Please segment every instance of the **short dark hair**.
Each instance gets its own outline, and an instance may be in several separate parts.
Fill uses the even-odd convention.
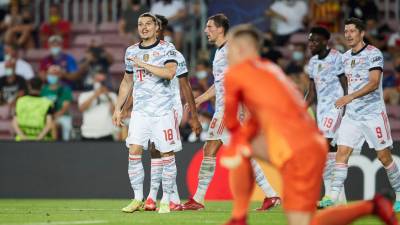
[[[366,27],[365,23],[360,19],[359,18],[351,17],[352,18],[348,18],[345,22],[345,25],[349,25],[351,24],[355,25],[356,28],[361,32],[361,31],[365,31]]]
[[[225,36],[226,35],[228,31],[230,26],[229,21],[229,20],[224,14],[220,13],[209,17],[208,20],[210,20],[214,21],[215,25],[218,27],[223,27],[224,31]]]
[[[167,18],[166,17],[162,15],[157,14],[155,15],[157,19],[160,23],[161,30],[162,29],[166,29],[168,25],[168,21],[169,22]]]
[[[160,22],[157,18],[156,16],[149,12],[148,12],[141,14],[139,17],[139,18],[144,17],[148,17],[152,18],[153,22],[158,25],[160,26]]]
[[[319,35],[323,37],[327,40],[331,39],[330,38],[330,34],[331,35],[329,31],[325,28],[320,26],[315,26],[317,27],[313,27],[310,29],[310,33],[312,34],[316,34]]]
[[[262,45],[263,40],[261,32],[255,27],[253,25],[247,24],[243,24],[235,27],[231,30],[229,34],[230,34],[232,38],[238,38],[246,36],[251,38],[254,42],[256,48],[259,49]]]
[[[36,77],[34,78],[33,78],[29,81],[29,85],[32,90],[35,90],[40,91],[42,87],[43,82],[42,82],[40,78]]]

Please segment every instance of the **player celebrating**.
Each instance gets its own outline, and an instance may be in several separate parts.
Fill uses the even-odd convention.
[[[332,175],[332,171],[335,164],[336,149],[332,141],[335,136],[335,133],[340,124],[342,117],[343,109],[337,109],[334,105],[335,101],[347,93],[347,80],[345,76],[344,71],[341,54],[334,49],[329,49],[327,46],[330,36],[329,31],[322,27],[314,27],[310,29],[309,42],[309,48],[313,56],[309,61],[308,70],[310,79],[308,93],[306,99],[307,105],[311,105],[314,101],[315,97],[317,97],[317,116],[318,126],[330,145],[328,156],[325,166],[323,177],[325,188],[325,196],[329,196],[329,192]],[[340,196],[340,202],[346,201],[344,189],[342,190]],[[319,207],[324,207],[324,203],[327,198],[324,197],[322,201],[319,203]]]
[[[343,54],[343,60],[345,72],[348,80],[348,94],[338,99],[335,104],[338,108],[346,107],[346,113],[338,130],[338,151],[336,157],[336,163],[334,167],[330,198],[327,204],[332,206],[337,200],[347,175],[348,169],[348,160],[354,148],[366,140],[370,148],[374,148],[379,159],[385,168],[391,185],[396,193],[395,211],[400,211],[400,175],[399,170],[391,155],[392,141],[390,129],[383,98],[382,85],[383,56],[379,49],[371,45],[366,44],[362,41],[365,33],[365,25],[361,20],[354,18],[350,18],[345,23],[345,38],[351,49]]]
[[[207,190],[215,171],[216,161],[216,156],[217,152],[223,143],[227,141],[228,135],[224,127],[224,89],[223,85],[225,71],[227,67],[227,62],[226,53],[227,49],[226,40],[226,34],[229,28],[229,20],[224,14],[217,14],[208,18],[205,30],[209,42],[214,44],[217,48],[213,62],[213,72],[215,83],[203,94],[195,100],[197,105],[201,104],[209,100],[213,97],[216,96],[215,109],[215,113],[211,121],[207,140],[203,148],[203,160],[200,168],[198,180],[198,186],[195,195],[186,202],[183,206],[183,210],[196,210],[203,209],[204,198]],[[263,204],[259,210],[266,210],[279,204],[280,204],[280,199],[265,177],[261,168],[255,160],[252,163],[257,184],[260,186],[267,197],[264,200]]]
[[[306,105],[300,94],[279,67],[271,62],[262,60],[259,55],[260,35],[256,29],[250,26],[242,25],[232,30],[229,35],[228,58],[230,66],[225,79],[226,96],[225,101],[225,116],[226,126],[231,132],[231,144],[224,150],[220,163],[230,168],[230,185],[234,199],[232,218],[226,225],[245,225],[248,206],[252,192],[254,180],[250,159],[244,156],[252,154],[272,163],[281,172],[283,184],[283,205],[289,225],[345,225],[364,215],[376,214],[388,225],[398,225],[397,220],[390,201],[381,195],[375,196],[373,200],[357,202],[353,204],[326,209],[314,215],[316,202],[320,192],[324,162],[328,148],[326,142],[306,110]],[[239,104],[244,104],[250,111],[250,116],[242,126],[237,118]],[[250,150],[249,140],[253,142]],[[269,98],[260,98],[267,95]]]
[[[159,213],[167,213],[171,210],[169,208],[170,194],[172,193],[177,171],[176,170],[174,151],[179,144],[178,135],[176,129],[173,111],[173,103],[171,100],[174,96],[170,83],[176,73],[177,63],[175,59],[175,49],[168,43],[158,40],[156,34],[159,29],[159,25],[155,16],[149,13],[145,13],[139,16],[138,23],[138,31],[141,38],[141,42],[131,46],[126,50],[125,57],[126,71],[123,79],[121,83],[115,111],[113,117],[113,123],[121,127],[122,109],[125,99],[129,94],[131,85],[134,81],[133,95],[134,101],[129,128],[129,133],[125,143],[129,148],[128,173],[131,184],[135,197],[130,204],[122,209],[123,212],[133,212],[139,210],[143,207],[143,188],[144,172],[141,159],[143,148],[147,144],[150,139],[154,141],[156,148],[160,150],[162,159],[162,174],[163,196],[160,206]]]
[[[185,99],[189,106],[191,113],[191,117],[190,124],[193,131],[198,135],[200,135],[202,128],[200,122],[199,122],[193,95],[188,79],[188,72],[185,59],[181,53],[176,50],[176,59],[178,64],[175,77],[171,81],[171,87],[174,92],[174,111],[176,120],[178,126],[182,118],[183,110],[181,99],[180,90],[182,87],[182,92]],[[145,210],[150,211],[156,210],[156,202],[155,202],[160,184],[162,179],[162,159],[159,151],[155,149],[153,142],[150,146],[151,160],[151,176],[150,191],[145,203]],[[178,210],[182,210],[177,186],[175,181],[171,197],[170,206],[170,210],[176,211]],[[163,33],[168,24],[168,20],[164,16],[156,15],[157,19],[161,22],[161,28],[158,36],[160,40],[163,40]],[[182,150],[182,146],[178,146],[175,152]],[[175,129],[179,132],[179,126]]]

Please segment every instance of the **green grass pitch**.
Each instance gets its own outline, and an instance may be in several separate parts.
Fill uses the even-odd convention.
[[[62,199],[58,200],[36,199],[26,199],[22,200],[6,199],[0,199],[0,225],[82,225],[88,224],[111,225],[135,225],[144,224],[155,225],[159,224],[166,225],[180,225],[213,224],[218,225],[222,224],[229,218],[231,207],[231,202],[222,201],[218,202],[206,202],[206,210],[193,212],[194,211],[172,212],[169,214],[159,214],[155,212],[137,212],[129,214],[123,213],[119,209],[129,203],[129,200],[99,200],[95,199],[91,200],[74,200]],[[286,224],[284,215],[282,209],[279,207],[267,212],[258,212],[251,210],[249,216],[249,224],[254,225],[262,224],[275,225]],[[383,223],[372,217],[368,217],[353,224],[360,225],[378,225]],[[252,209],[256,208],[261,203],[255,202],[251,204]]]

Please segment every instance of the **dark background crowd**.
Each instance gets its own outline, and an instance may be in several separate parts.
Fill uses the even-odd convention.
[[[170,20],[164,35],[165,40],[172,42],[185,56],[189,67],[190,81],[195,97],[207,90],[213,84],[213,77],[211,72],[212,58],[215,49],[207,43],[203,30],[207,17],[214,12],[225,12],[232,20],[232,24],[251,22],[264,31],[265,39],[261,50],[262,56],[276,62],[297,85],[301,92],[305,92],[308,85],[308,78],[306,67],[310,54],[307,48],[308,31],[311,26],[319,25],[328,28],[332,33],[330,46],[342,52],[348,50],[343,35],[343,22],[346,17],[357,17],[364,20],[367,26],[365,42],[377,47],[384,53],[385,61],[383,82],[385,103],[387,103],[394,139],[400,138],[400,39],[399,20],[400,8],[398,0],[344,0],[340,1],[326,0],[285,0],[269,1],[255,0],[249,1],[250,7],[258,8],[257,15],[249,19],[245,12],[236,11],[230,7],[240,8],[240,1],[230,1],[227,9],[227,1],[207,0],[125,0],[95,1],[1,0],[0,8],[0,139],[13,140],[18,132],[15,122],[15,109],[18,98],[29,94],[31,89],[39,85],[38,95],[45,97],[54,103],[50,113],[54,124],[50,132],[55,140],[123,140],[127,134],[126,128],[116,128],[110,123],[118,86],[124,72],[124,52],[128,46],[138,41],[137,20],[140,14],[149,11],[155,14],[161,14]],[[214,109],[212,100],[199,106],[201,124],[206,131]],[[197,137],[192,134],[187,122],[188,115],[184,115],[181,127],[182,136],[187,140],[192,142],[204,139],[205,133]],[[261,11],[257,6],[258,3],[264,7]]]

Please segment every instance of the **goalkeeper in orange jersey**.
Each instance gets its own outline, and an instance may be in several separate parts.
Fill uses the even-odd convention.
[[[229,67],[225,80],[226,95],[225,104],[225,123],[232,135],[230,144],[224,151],[220,162],[230,169],[230,186],[234,199],[232,218],[225,224],[230,225],[242,225],[247,224],[246,218],[248,207],[254,184],[254,178],[251,167],[249,156],[257,157],[269,162],[278,169],[282,177],[283,185],[283,205],[289,225],[341,225],[348,224],[361,216],[375,214],[388,225],[398,225],[397,220],[392,209],[392,202],[385,196],[378,194],[371,200],[359,202],[345,206],[334,207],[315,213],[317,201],[319,197],[322,180],[322,175],[328,148],[326,141],[307,112],[305,103],[300,94],[279,67],[271,62],[262,60],[258,53],[261,38],[258,31],[252,27],[245,24],[232,30],[228,37],[228,57]],[[251,111],[248,119],[241,126],[237,118],[239,104],[243,104]]]

